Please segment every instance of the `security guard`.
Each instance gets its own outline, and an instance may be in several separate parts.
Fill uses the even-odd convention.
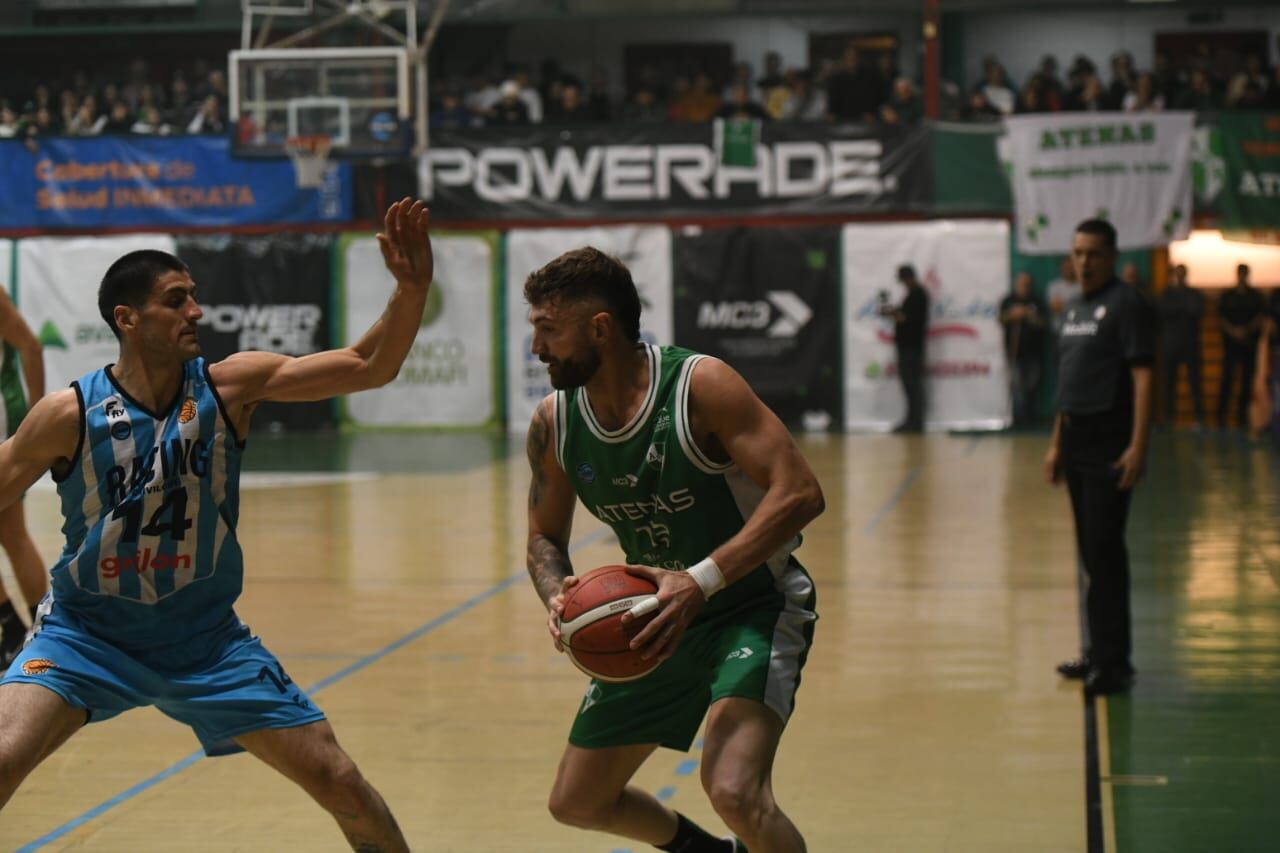
[[[1155,319],[1153,309],[1136,289],[1124,286],[1116,277],[1117,242],[1115,229],[1106,221],[1093,219],[1082,222],[1073,234],[1072,257],[1083,291],[1082,298],[1067,309],[1059,345],[1059,411],[1045,465],[1046,478],[1055,485],[1065,478],[1070,494],[1080,558],[1088,582],[1085,600],[1087,630],[1081,657],[1058,665],[1058,673],[1068,678],[1083,679],[1087,693],[1106,694],[1127,690],[1132,682],[1128,555],[1124,539],[1131,492],[1144,470],[1150,428]]]

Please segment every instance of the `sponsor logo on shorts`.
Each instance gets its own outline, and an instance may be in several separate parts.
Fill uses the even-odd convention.
[[[727,655],[726,660],[745,659],[750,658],[753,654],[752,648],[746,647],[741,647],[743,648],[736,649]]]
[[[602,696],[602,690],[596,683],[592,682],[589,686],[584,697],[579,713],[583,713],[597,703]]]
[[[57,666],[55,663],[47,659],[37,658],[26,661],[22,664],[22,670],[26,675],[35,676],[40,675]]]
[[[197,408],[195,400],[189,396],[183,401],[179,415],[179,421],[182,425],[188,423],[197,416]]]

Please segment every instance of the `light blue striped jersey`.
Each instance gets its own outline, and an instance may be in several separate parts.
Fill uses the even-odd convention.
[[[242,588],[243,560],[236,534],[241,447],[209,376],[204,358],[187,361],[180,391],[164,411],[154,414],[135,401],[115,382],[108,366],[73,382],[81,406],[81,441],[68,473],[56,480],[62,504],[66,545],[51,575],[55,603],[87,629],[133,655],[179,668],[202,659],[216,630],[238,622],[231,609]]]

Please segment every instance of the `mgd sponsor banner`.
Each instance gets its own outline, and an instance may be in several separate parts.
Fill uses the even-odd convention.
[[[1194,117],[1190,111],[1158,114],[1074,113],[1017,116],[1005,120],[1006,136],[1000,143],[1001,158],[1007,162],[1013,191],[1018,250],[1024,254],[1064,254],[1070,251],[1072,235],[1078,222],[1090,218],[1105,218],[1117,228],[1119,249],[1162,246],[1188,235],[1191,223],[1190,157]]]
[[[665,226],[619,226],[579,229],[511,230],[506,239],[507,390],[508,429],[521,432],[526,429],[539,402],[552,391],[546,368],[531,352],[532,330],[528,322],[529,307],[523,297],[523,285],[529,274],[569,250],[589,246],[618,257],[630,270],[641,300],[641,335],[644,340],[661,345],[672,344],[672,295],[671,234]]]
[[[352,186],[350,165],[331,163],[322,188],[298,189],[293,166],[287,161],[234,160],[230,157],[228,138],[211,136],[171,138],[130,136],[116,137],[41,139],[34,153],[17,141],[0,141],[0,228],[217,227],[258,224],[341,222],[351,219]]]
[[[496,416],[496,237],[493,232],[460,233],[434,232],[431,237],[434,260],[434,278],[417,337],[397,377],[385,387],[348,396],[345,409],[350,420],[361,425],[390,426],[478,426],[492,422]],[[368,236],[345,235],[340,244],[341,288],[344,310],[343,328],[347,345],[353,344],[379,319],[396,284],[384,264],[376,239]]]
[[[665,217],[713,212],[774,213],[855,212],[925,209],[930,201],[928,132],[924,127],[887,135],[851,126],[766,124],[751,166],[728,164],[718,157],[712,125],[610,126],[598,128],[499,128],[433,131],[432,144],[419,161],[420,190],[436,216],[477,219],[520,219]]]
[[[1218,113],[1211,124],[1196,128],[1193,150],[1192,174],[1197,200],[1211,213],[1216,214],[1216,224],[1226,230],[1273,229],[1280,227],[1280,113],[1236,113]]]
[[[123,236],[24,239],[17,242],[17,301],[22,314],[43,345],[47,391],[66,388],[71,381],[117,360],[119,352],[117,338],[99,313],[97,299],[99,286],[109,266],[122,255],[139,249],[151,249],[174,253],[175,247],[172,237],[161,234],[139,234]]]
[[[849,430],[885,430],[904,419],[906,406],[897,370],[892,321],[878,315],[881,290],[892,304],[902,301],[904,288],[896,282],[896,269],[903,264],[913,264],[930,297],[930,318],[926,341],[925,413],[927,426],[954,429],[1000,429],[1011,423],[1008,380],[997,304],[1009,289],[1009,239],[1007,222],[973,220],[918,223],[846,225],[843,231],[844,290],[845,424]]]
[[[840,323],[839,230],[835,227],[765,228],[685,229],[675,235],[673,248],[675,343],[722,359],[739,371],[765,403],[786,422],[811,429],[842,429],[843,391],[840,378]]]
[[[296,357],[332,348],[331,251],[333,236],[326,234],[281,233],[258,236],[205,235],[182,237],[177,240],[178,253],[190,270],[203,313],[198,328],[203,355],[212,363],[244,350],[268,351]],[[256,409],[251,422],[254,428],[280,426],[292,429],[314,429],[334,424],[331,400],[301,403],[265,403]]]

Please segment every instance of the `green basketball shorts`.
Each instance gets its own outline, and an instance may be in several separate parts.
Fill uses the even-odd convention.
[[[687,752],[710,704],[727,696],[754,699],[773,709],[785,723],[792,712],[802,670],[813,640],[816,598],[813,580],[795,561],[770,592],[747,600],[730,610],[694,620],[673,656],[644,678],[622,683],[591,682],[571,729],[569,743],[580,748],[603,748],[649,743]]]

